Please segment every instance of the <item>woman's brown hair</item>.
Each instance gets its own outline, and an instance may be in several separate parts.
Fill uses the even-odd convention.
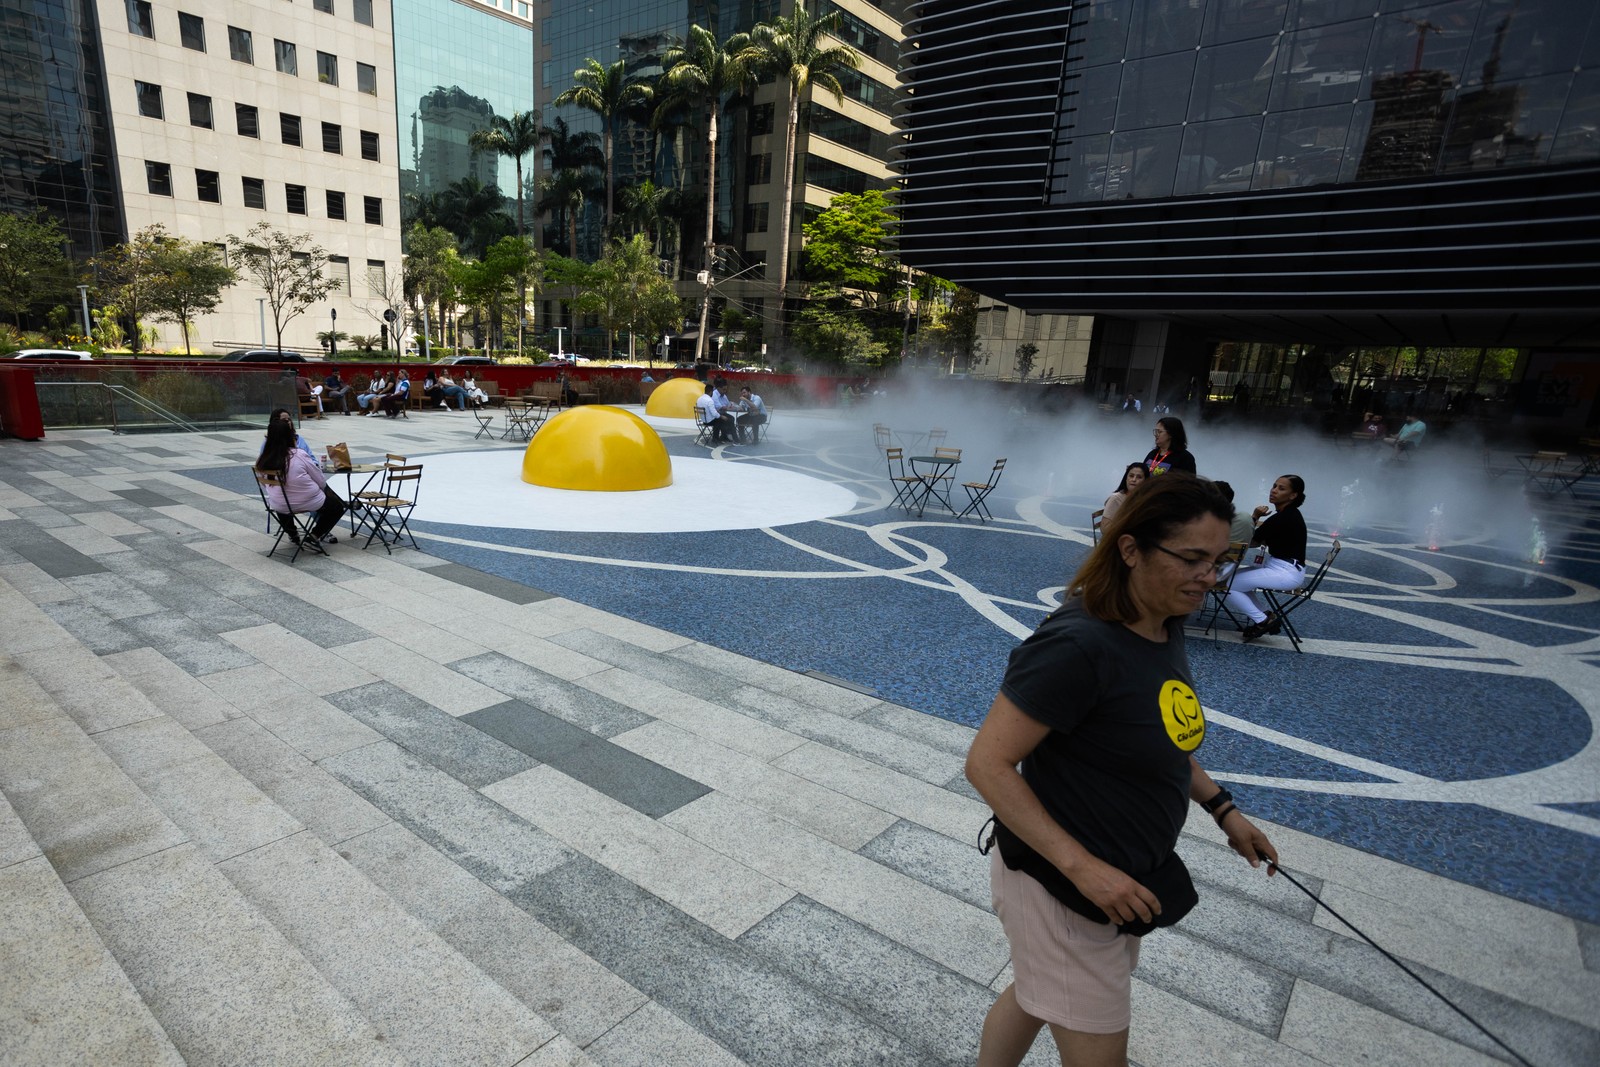
[[[1067,585],[1066,595],[1081,597],[1087,614],[1108,622],[1129,623],[1137,621],[1139,614],[1128,588],[1130,570],[1122,558],[1118,542],[1122,534],[1132,535],[1141,550],[1150,550],[1177,528],[1207,514],[1231,523],[1235,509],[1210,480],[1171,471],[1163,477],[1150,479],[1131,495],[1110,523],[1102,528],[1100,540]]]

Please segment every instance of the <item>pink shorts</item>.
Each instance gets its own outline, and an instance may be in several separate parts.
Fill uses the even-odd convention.
[[[991,854],[991,882],[993,903],[1011,947],[1016,1001],[1027,1014],[1051,1024],[1084,1033],[1111,1034],[1128,1029],[1131,1016],[1131,974],[1139,959],[1140,939],[1120,934],[1117,925],[1096,923],[1066,908],[1030,875],[1006,868],[996,847]]]

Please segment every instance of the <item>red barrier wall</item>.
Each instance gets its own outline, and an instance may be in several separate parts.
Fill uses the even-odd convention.
[[[45,436],[41,413],[34,384],[34,371],[33,367],[13,365],[8,366],[0,365],[0,432],[26,440],[39,440]]]

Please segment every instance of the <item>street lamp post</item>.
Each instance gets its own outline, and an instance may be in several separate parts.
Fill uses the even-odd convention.
[[[80,284],[76,286],[80,294],[80,301],[85,339],[92,338],[92,329],[87,298],[88,285]]]
[[[329,354],[330,352],[330,361],[336,361],[337,357],[337,308],[330,308],[331,325]]]
[[[265,315],[264,307],[265,303],[265,298],[258,298],[258,309],[260,329],[260,341],[261,347],[265,348],[266,344]]]

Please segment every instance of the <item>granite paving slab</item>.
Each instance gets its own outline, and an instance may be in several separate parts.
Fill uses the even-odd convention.
[[[535,766],[538,760],[438,708],[388,682],[377,682],[330,695],[327,700],[415,756],[474,789],[479,788]]]
[[[539,669],[494,652],[449,664],[453,670],[534,708],[602,737],[609,737],[650,721],[648,716]]]
[[[128,618],[117,624],[133,635],[133,643],[110,648],[96,647],[96,651],[122,651],[145,644],[159,651],[191,674],[204,675],[254,663],[255,658],[183,614],[175,611],[166,611]]]

